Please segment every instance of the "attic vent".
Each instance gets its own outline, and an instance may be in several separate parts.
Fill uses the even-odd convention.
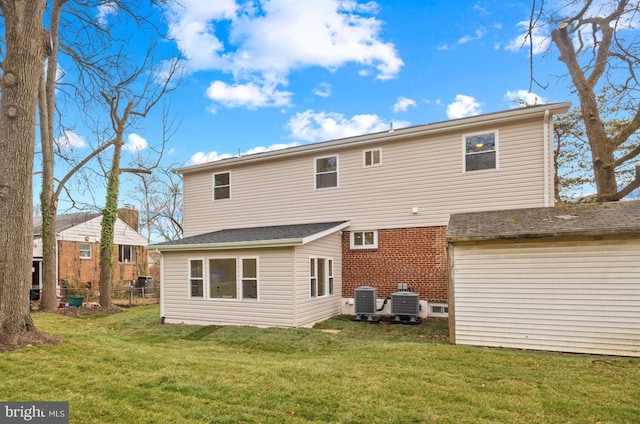
[[[414,292],[404,291],[396,292],[391,295],[391,312],[394,316],[392,322],[397,323],[419,324],[421,321],[418,315],[420,311],[420,307],[419,294]]]
[[[377,289],[369,286],[362,286],[354,289],[355,315],[356,313],[354,320],[361,321],[365,320],[366,321],[374,322],[378,320],[374,316],[377,310]]]

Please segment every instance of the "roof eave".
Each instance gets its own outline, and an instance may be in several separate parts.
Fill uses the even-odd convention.
[[[175,173],[181,175],[240,164],[245,164],[267,160],[273,158],[283,158],[324,151],[347,146],[355,146],[372,143],[402,139],[419,135],[428,135],[480,126],[498,124],[515,120],[544,116],[547,110],[553,114],[566,113],[571,106],[571,102],[563,102],[544,105],[513,109],[506,111],[468,117],[412,127],[334,140],[315,143],[283,149],[214,161],[175,169]]]
[[[304,244],[304,239],[298,238],[290,238],[292,239],[268,240],[263,240],[244,242],[210,243],[188,244],[162,245],[152,245],[146,246],[146,250],[171,251],[192,251],[215,250],[225,250],[244,249],[263,248],[286,247],[290,247]]]
[[[596,229],[592,230],[566,231],[539,233],[525,233],[503,234],[470,235],[446,236],[446,241],[450,243],[471,242],[510,240],[523,240],[552,238],[551,239],[571,237],[616,237],[620,236],[631,237],[640,237],[640,228],[622,228],[613,230],[600,230]]]

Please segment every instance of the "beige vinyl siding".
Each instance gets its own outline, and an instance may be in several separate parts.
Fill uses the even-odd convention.
[[[342,286],[342,276],[341,271],[342,267],[341,254],[341,233],[337,232],[296,249],[296,261],[295,272],[297,285],[295,293],[296,301],[296,326],[310,326],[333,316],[341,314]],[[328,258],[333,260],[333,276],[334,280],[333,295],[313,298],[310,297],[309,268],[310,257]]]
[[[449,214],[459,212],[545,206],[545,193],[543,120],[536,118],[514,124],[480,127],[467,131],[456,131],[423,137],[415,136],[391,142],[350,147],[286,158],[274,158],[252,164],[243,162],[226,168],[223,161],[206,171],[184,174],[184,219],[185,237],[226,228],[340,220],[351,220],[351,230],[432,226],[447,225]],[[463,173],[463,134],[498,131],[498,169]],[[314,160],[334,154],[339,156],[339,188],[315,189]],[[231,172],[231,200],[213,203],[213,173]],[[374,167],[363,167],[363,151],[382,147],[382,164]],[[416,214],[411,213],[414,206],[420,211]]]
[[[281,248],[277,249],[250,249],[227,251],[164,252],[164,310],[165,322],[207,325],[239,325],[289,327],[293,325],[293,282],[292,263],[294,256],[294,248]],[[227,257],[259,257],[259,300],[215,299],[189,299],[189,259],[229,258]]]
[[[640,240],[576,241],[548,241],[539,241],[466,244],[456,243],[453,248],[455,316],[455,340],[457,344],[619,355],[640,356],[640,255]]]

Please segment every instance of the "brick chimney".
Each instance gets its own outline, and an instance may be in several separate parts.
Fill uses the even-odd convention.
[[[136,231],[138,231],[139,223],[139,214],[133,205],[126,204],[124,208],[120,208],[118,211],[118,217]]]

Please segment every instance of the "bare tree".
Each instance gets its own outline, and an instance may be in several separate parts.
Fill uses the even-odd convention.
[[[638,41],[638,24],[640,5],[637,1],[621,0],[598,1],[588,0],[568,0],[556,10],[546,10],[550,7],[534,0],[529,30],[529,41],[533,40],[533,35],[543,26],[548,25],[551,29],[551,40],[560,53],[559,59],[566,67],[572,83],[572,87],[579,100],[580,118],[584,126],[584,132],[591,156],[590,166],[597,193],[595,201],[614,201],[622,199],[640,186],[640,178],[636,174],[632,179],[624,181],[620,179],[620,171],[628,168],[637,158],[640,153],[640,145],[634,135],[640,127],[640,82],[636,73],[640,65],[640,45]],[[616,125],[608,129],[607,122],[617,121]]]
[[[102,96],[108,108],[111,123],[113,151],[110,167],[107,176],[106,201],[102,212],[100,250],[100,305],[108,308],[111,304],[112,283],[114,227],[117,217],[118,200],[120,187],[120,173],[127,172],[139,174],[150,173],[150,169],[140,168],[122,168],[120,163],[125,131],[135,120],[143,119],[160,100],[164,95],[175,89],[175,80],[179,77],[180,65],[180,60],[173,61],[160,72],[149,72],[150,68],[146,63],[153,63],[152,55],[148,54],[147,60],[138,68],[133,70],[130,74],[122,76],[121,80],[110,93],[103,92]],[[134,92],[137,82],[145,76],[147,77],[138,95]]]
[[[181,178],[173,172],[172,168],[178,167],[178,163],[162,166],[158,161],[151,174],[137,174],[139,177],[137,183],[129,193],[128,197],[132,199],[135,204],[139,205],[140,219],[143,228],[141,232],[146,233],[147,241],[151,243],[153,235],[157,236],[163,241],[175,240],[182,236],[182,191]],[[164,109],[162,117],[162,147],[166,145],[177,129],[176,121],[169,118],[168,110]],[[147,161],[139,155],[136,161],[138,167]],[[160,158],[163,154],[155,154]]]
[[[31,263],[33,232],[32,209],[32,172],[34,157],[38,89],[44,61],[50,50],[49,36],[42,26],[45,0],[17,1],[0,1],[0,10],[4,24],[4,47],[2,63],[0,122],[0,243],[6,249],[0,260],[0,344],[6,348],[18,347],[26,333],[37,333],[29,312],[29,290],[31,283]]]
[[[51,45],[52,52],[48,60],[46,71],[40,85],[40,119],[42,154],[42,188],[40,200],[42,218],[43,264],[41,306],[50,311],[56,308],[56,222],[58,201],[70,180],[98,155],[114,144],[115,140],[109,140],[98,145],[88,154],[81,158],[65,157],[54,139],[54,120],[61,121],[63,114],[57,111],[56,97],[69,100],[66,106],[79,105],[83,112],[76,115],[91,117],[87,112],[101,100],[100,92],[111,90],[111,72],[119,67],[126,69],[130,66],[124,59],[120,46],[129,44],[130,40],[124,35],[118,39],[113,34],[128,34],[122,28],[114,32],[112,26],[94,16],[97,10],[106,8],[110,11],[122,15],[122,19],[113,21],[127,27],[133,23],[137,30],[143,27],[152,29],[157,37],[164,37],[151,21],[149,13],[139,2],[122,0],[95,1],[53,0],[48,11]],[[54,181],[55,156],[61,157],[70,166],[65,175],[58,181]],[[65,65],[73,68],[75,72],[67,71],[66,76],[75,75],[73,81],[59,79],[59,53],[66,59]],[[165,1],[150,1],[151,9]],[[63,123],[59,122],[60,132],[64,132]]]

